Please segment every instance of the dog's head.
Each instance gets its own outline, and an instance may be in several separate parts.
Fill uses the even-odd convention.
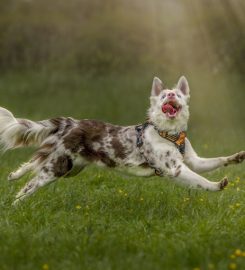
[[[169,89],[165,88],[162,82],[159,78],[155,77],[153,81],[150,100],[151,102],[151,106],[148,114],[150,122],[151,121],[160,129],[165,131],[178,132],[185,131],[187,128],[187,124],[189,117],[189,108],[188,103],[190,98],[188,82],[183,75],[179,80],[176,87]]]

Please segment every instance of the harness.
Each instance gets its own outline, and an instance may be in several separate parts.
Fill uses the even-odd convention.
[[[185,153],[185,144],[186,132],[182,131],[183,132],[173,134],[169,134],[168,132],[161,130],[160,130],[151,122],[146,122],[144,123],[136,126],[135,129],[137,132],[137,139],[136,146],[140,148],[143,144],[143,134],[145,129],[150,125],[152,125],[154,128],[162,138],[166,139],[174,144],[181,154],[184,155]]]

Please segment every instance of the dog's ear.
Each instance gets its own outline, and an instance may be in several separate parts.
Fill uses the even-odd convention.
[[[163,84],[161,80],[157,77],[154,77],[152,85],[151,96],[158,96],[160,93],[164,88],[163,89]]]
[[[179,80],[176,88],[181,90],[181,91],[183,94],[188,96],[190,91],[189,89],[189,85],[187,79],[183,76],[181,76],[181,78]]]

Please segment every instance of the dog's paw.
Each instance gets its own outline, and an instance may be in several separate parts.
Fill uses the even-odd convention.
[[[244,159],[245,161],[245,151],[241,151],[241,152],[235,154],[228,158],[228,160],[226,164],[224,165],[226,166],[230,164],[237,164],[243,162]]]
[[[9,182],[10,181],[15,179],[14,178],[13,175],[14,177],[13,173],[10,173],[7,178]]]
[[[7,176],[8,181],[16,180],[17,179],[15,174],[16,173],[12,172],[8,175],[8,178]]]
[[[228,184],[228,179],[229,178],[225,177],[219,182],[219,190],[223,190]]]

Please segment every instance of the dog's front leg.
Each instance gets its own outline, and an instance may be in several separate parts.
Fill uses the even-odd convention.
[[[242,151],[233,155],[226,157],[206,158],[202,158],[198,156],[192,147],[191,144],[187,138],[186,140],[186,149],[185,156],[184,160],[187,165],[196,172],[200,172],[198,173],[204,172],[211,171],[223,166],[226,166],[232,164],[237,164],[242,162],[245,158],[245,151]]]
[[[157,174],[161,176],[167,175],[171,177],[171,179],[172,179],[182,184],[195,188],[201,188],[207,190],[214,191],[218,191],[223,189],[228,183],[228,181],[226,177],[220,181],[218,182],[212,182],[194,172],[186,166],[186,165],[179,161],[178,161],[174,164],[172,164],[167,162],[161,166],[159,166],[159,164],[155,167],[156,171]]]
[[[183,165],[179,166],[177,173],[173,178],[174,179],[179,182],[186,185],[191,186],[189,187],[199,188],[206,189],[204,190],[217,191],[221,190],[228,184],[228,180],[226,177],[220,181],[218,182],[212,182],[205,178],[201,176],[189,169],[186,165],[182,164]]]
[[[171,157],[171,156],[163,158],[163,155],[155,151],[155,155],[149,160],[149,164],[156,170],[156,174],[160,176],[168,175],[172,179],[178,182],[191,187],[196,188],[201,188],[207,190],[214,191],[218,191],[223,189],[228,183],[227,177],[218,182],[212,182],[196,173],[190,169],[183,163],[181,159]]]

